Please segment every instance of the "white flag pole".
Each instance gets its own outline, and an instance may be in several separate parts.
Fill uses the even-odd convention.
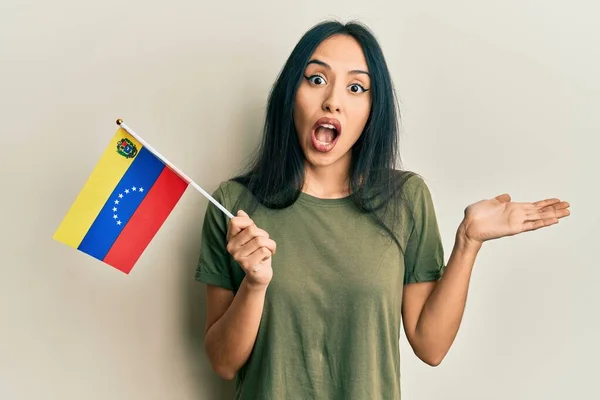
[[[138,135],[130,128],[124,123],[122,119],[117,119],[116,123],[130,134],[145,147],[164,163],[185,180],[193,187],[206,197],[210,201],[224,213],[230,218],[234,217],[230,212],[219,203],[208,193],[197,184],[190,178],[180,170],[171,163]]]

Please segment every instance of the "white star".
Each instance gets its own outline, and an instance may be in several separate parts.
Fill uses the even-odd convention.
[[[112,211],[115,212],[117,211],[117,208],[115,207],[113,207]]]
[[[126,189],[123,191],[127,194],[130,192],[128,191],[130,190]]]
[[[133,191],[136,191],[137,189],[134,185],[132,188]]]
[[[114,202],[115,204],[119,204],[119,200],[115,200]]]
[[[119,219],[117,222],[117,225],[121,225],[121,221]]]
[[[113,219],[117,219],[118,217],[115,213],[113,216]]]
[[[119,194],[118,196],[119,198],[123,198],[123,194]]]
[[[143,187],[140,187],[139,190],[139,192],[143,192],[144,191]]]

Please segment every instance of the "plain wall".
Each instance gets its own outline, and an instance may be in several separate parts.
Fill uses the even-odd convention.
[[[4,0],[0,5],[1,226],[0,233],[0,399],[22,400],[137,399],[232,399],[233,382],[223,381],[212,371],[202,348],[205,317],[204,285],[193,281],[206,199],[190,188],[128,276],[51,238],[117,128],[115,118],[120,118],[209,192],[240,169],[258,142],[268,91],[297,40],[313,24],[329,17],[367,22],[381,41],[400,97],[402,117],[402,154],[405,168],[422,173],[433,192],[447,257],[466,205],[508,191],[516,202],[557,196],[572,203],[572,216],[549,229],[486,243],[477,260],[461,330],[449,354],[440,367],[430,368],[418,360],[401,337],[403,398],[410,399],[600,399],[597,383],[600,327],[598,305],[599,182],[598,139],[600,87],[599,6],[593,1],[367,1],[348,0],[283,2],[261,0],[239,3],[180,0],[165,2]]]

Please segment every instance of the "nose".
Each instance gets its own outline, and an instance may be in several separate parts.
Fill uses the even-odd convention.
[[[336,94],[336,90],[332,88],[328,93],[323,102],[322,107],[323,111],[326,111],[332,113],[339,113],[341,110],[341,105],[340,96]]]

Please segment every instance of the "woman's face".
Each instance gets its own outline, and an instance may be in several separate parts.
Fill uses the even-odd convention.
[[[371,106],[371,83],[366,61],[361,47],[355,39],[346,35],[336,35],[321,43],[312,56],[305,70],[304,77],[296,95],[294,110],[294,122],[301,146],[307,161],[312,167],[321,167],[335,164],[340,162],[349,164],[351,154],[350,150],[361,134],[368,118]]]

